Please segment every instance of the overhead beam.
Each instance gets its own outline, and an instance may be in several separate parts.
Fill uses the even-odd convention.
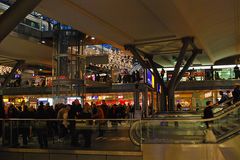
[[[0,43],[17,25],[38,5],[41,0],[17,0],[14,4],[7,9],[0,17]]]
[[[158,43],[169,42],[174,41],[178,41],[182,39],[177,38],[173,38],[176,36],[170,36],[165,38],[168,38],[166,39],[161,39],[149,40],[151,41],[147,40],[142,40],[136,41],[135,40],[134,45],[139,46],[151,44]]]

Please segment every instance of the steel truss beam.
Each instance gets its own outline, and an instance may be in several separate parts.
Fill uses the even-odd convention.
[[[176,87],[174,85],[176,80],[176,79],[179,72],[179,71],[184,59],[184,55],[185,55],[190,42],[191,41],[193,41],[193,38],[191,37],[185,37],[181,39],[183,40],[182,41],[183,45],[180,51],[180,53],[177,59],[177,62],[174,68],[174,71],[169,84],[168,85],[169,90],[171,90]]]
[[[156,80],[163,88],[163,94],[165,97],[161,100],[166,99],[166,95],[167,97],[168,95],[168,108],[169,112],[174,110],[174,105],[175,101],[174,96],[174,91],[179,83],[181,79],[184,74],[188,69],[198,54],[202,53],[202,50],[198,49],[195,44],[194,42],[194,38],[192,37],[184,37],[181,39],[177,39],[171,40],[169,41],[174,41],[181,40],[182,42],[182,46],[179,54],[177,60],[172,77],[167,86],[166,85],[157,70],[157,66],[153,60],[153,55],[150,53],[146,53],[143,51],[139,49],[134,45],[125,45],[125,49],[130,50],[135,58],[137,59],[142,66],[143,67],[147,69],[152,69],[153,71],[150,70],[153,74],[155,76]],[[184,65],[182,70],[180,71],[185,55],[188,51],[192,51],[192,53],[185,64]],[[139,55],[143,55],[144,57],[148,59],[148,64],[143,58]],[[189,45],[191,48],[191,50],[188,49]],[[139,44],[137,45],[141,45],[143,44]],[[162,41],[165,42],[167,41]]]
[[[143,68],[150,69],[150,65],[143,59],[139,53],[139,50],[133,45],[125,45],[125,49],[130,51],[133,55],[139,62]]]
[[[27,15],[28,14],[38,5],[41,0],[17,0],[12,6],[3,13],[0,17],[0,43],[16,26],[16,25],[20,23]]]
[[[192,52],[192,54],[188,59],[186,63],[183,68],[177,76],[174,86],[174,90],[175,90],[180,81],[184,74],[188,69],[193,62],[197,55],[202,53],[202,50],[200,49],[194,49]]]

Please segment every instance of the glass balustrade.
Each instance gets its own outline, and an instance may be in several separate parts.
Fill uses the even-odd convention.
[[[232,136],[238,133],[240,128],[240,102],[237,102],[228,109],[215,117],[210,119],[201,119],[197,118],[187,119],[183,117],[175,118],[136,119],[1,119],[0,128],[0,141],[3,148],[32,148],[55,149],[78,149],[95,150],[140,151],[142,144],[192,144],[213,143],[217,143],[227,139]],[[207,122],[209,124],[209,128],[205,127]]]
[[[88,119],[80,120],[82,119],[72,120],[42,119],[1,119],[1,129],[0,140],[2,147],[9,148],[28,148],[57,149],[62,149],[66,150],[71,149],[103,150],[118,151],[138,151],[141,149],[140,146],[136,146],[131,140],[129,136],[129,130],[132,125],[136,120],[117,119],[107,120],[98,120]]]

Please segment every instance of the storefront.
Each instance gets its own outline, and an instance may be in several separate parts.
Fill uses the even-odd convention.
[[[13,104],[18,107],[20,106],[27,105],[29,107],[37,108],[37,106],[38,106],[40,102],[44,102],[43,103],[45,106],[48,102],[50,104],[48,105],[53,105],[53,98],[50,97],[50,95],[48,96],[43,96],[45,97],[41,96],[4,96],[3,99],[4,105],[7,106],[10,104]]]
[[[182,107],[182,111],[190,111],[203,110],[206,106],[206,102],[209,101],[213,101],[214,104],[218,102],[221,98],[221,94],[220,96],[219,93],[220,90],[196,90],[194,91],[176,91],[175,94],[175,105],[176,107],[178,103],[180,103]],[[227,89],[225,90],[221,90],[222,91],[223,91],[225,95],[228,90]],[[232,91],[233,90],[229,90],[231,94]]]

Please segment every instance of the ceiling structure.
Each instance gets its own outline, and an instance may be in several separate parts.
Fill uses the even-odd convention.
[[[176,53],[168,54],[162,54],[161,50],[164,46],[169,48],[180,47],[179,44],[164,43],[158,44],[159,43],[149,44],[154,41],[179,38],[186,36],[193,36],[198,47],[203,49],[203,54],[199,55],[194,62],[194,64],[213,64],[214,62],[229,56],[239,55],[240,47],[240,2],[237,0],[179,0],[50,0],[43,0],[35,10],[49,17],[56,19],[62,23],[70,25],[79,30],[87,34],[98,38],[117,47],[122,48],[126,44],[146,44],[140,47],[154,55],[154,61],[164,66],[170,66],[174,65]],[[46,50],[45,55],[36,53],[32,53],[32,59],[47,61],[48,53]],[[4,41],[0,44],[0,50],[1,52]],[[20,55],[25,53],[18,53]],[[33,49],[31,52],[35,52]]]

